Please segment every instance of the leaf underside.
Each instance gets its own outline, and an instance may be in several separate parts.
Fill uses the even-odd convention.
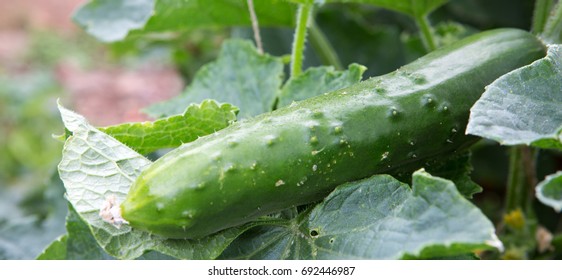
[[[550,45],[548,51],[548,55],[542,59],[504,75],[488,86],[485,92],[472,108],[469,123],[467,129],[467,133],[495,140],[504,145],[530,145],[542,148],[549,148],[562,149],[562,101],[562,45]]]
[[[133,181],[151,162],[147,159],[108,135],[89,125],[85,118],[59,105],[65,127],[74,134],[67,139],[63,151],[63,156],[59,166],[59,172],[66,188],[68,199],[82,220],[86,223],[99,245],[111,256],[122,259],[135,259],[150,251],[156,251],[179,259],[212,259],[219,255],[222,251],[243,229],[233,228],[199,240],[170,240],[141,231],[133,229],[127,225],[123,225],[119,229],[103,221],[98,214],[100,208],[108,196],[114,195],[118,201],[123,201]]]

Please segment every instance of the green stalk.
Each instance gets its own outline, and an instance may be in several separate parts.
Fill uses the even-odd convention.
[[[427,15],[423,15],[419,16],[416,16],[415,19],[417,25],[420,31],[420,36],[421,34],[422,41],[427,52],[430,52],[436,49],[435,39],[432,30],[430,23],[427,17]]]
[[[309,18],[311,17],[313,5],[312,1],[307,1],[309,2],[303,4],[299,4],[297,16],[297,24],[293,41],[292,51],[291,58],[291,76],[294,77],[299,75],[302,71],[302,67],[304,56],[305,45],[306,41]]]
[[[553,4],[553,0],[536,0],[533,15],[532,28],[533,34],[537,35],[543,32],[550,12],[552,8]]]
[[[535,154],[532,148],[527,146],[517,146],[511,148],[510,155],[510,161],[506,200],[506,212],[508,213],[513,210],[520,209],[526,213],[529,214],[531,202],[533,197],[533,189],[536,184],[535,159]]]
[[[521,197],[521,189],[523,189],[523,182],[522,178],[523,172],[521,172],[520,159],[520,151],[518,147],[512,147],[510,151],[509,160],[510,158],[509,169],[507,186],[506,203],[506,212],[508,213],[513,210],[516,210],[522,204]]]
[[[553,13],[547,18],[543,32],[541,34],[544,39],[547,43],[559,43],[560,35],[561,30],[562,32],[562,2],[559,2],[554,6]]]
[[[312,20],[310,30],[310,42],[312,46],[316,51],[316,52],[323,64],[328,65],[332,65],[338,70],[343,70],[341,62],[336,52],[324,34],[319,28],[316,23]]]

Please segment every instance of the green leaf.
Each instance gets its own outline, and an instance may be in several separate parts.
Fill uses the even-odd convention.
[[[127,225],[117,228],[103,221],[99,216],[99,210],[109,196],[115,196],[117,202],[123,201],[132,183],[144,168],[150,165],[150,161],[118,141],[88,124],[85,118],[59,105],[59,109],[66,128],[73,133],[67,140],[63,149],[63,154],[59,167],[60,176],[66,188],[68,199],[78,214],[80,219],[84,221],[99,245],[111,256],[122,259],[135,259],[150,251],[156,251],[169,256],[182,259],[212,259],[219,255],[227,245],[247,228],[242,227],[230,229],[198,240],[177,240],[167,239],[134,229]]]
[[[488,86],[483,95],[472,108],[468,126],[467,133],[491,139],[499,142],[504,145],[531,145],[542,148],[553,148],[562,149],[562,95],[562,51],[562,45],[551,45],[548,49],[548,54],[545,58],[538,60],[531,64],[513,71],[501,77]]]
[[[537,185],[536,190],[536,194],[538,199],[544,204],[552,207],[559,213],[562,209],[562,170],[556,173],[548,176],[541,182]]]
[[[131,30],[142,29],[154,13],[154,4],[155,0],[92,0],[81,7],[74,15],[74,20],[90,34],[99,40],[105,42],[112,42],[121,40],[126,37]]]
[[[188,0],[184,1],[170,0],[158,0],[156,6],[155,14],[146,25],[145,32],[177,31],[195,28],[214,27],[249,26],[252,24],[246,0]],[[289,3],[284,0],[261,0],[259,1],[254,1],[254,7],[260,26],[264,27],[269,26],[293,26],[295,21],[296,5]]]
[[[99,246],[88,225],[73,208],[72,206],[69,206],[69,213],[66,220],[66,227],[68,232],[67,247],[67,259],[72,260],[93,260],[114,259],[109,255]]]
[[[67,233],[54,241],[36,258],[39,260],[89,260],[112,259],[112,257],[105,253],[97,243],[86,223],[81,219],[71,205],[69,205],[69,211],[66,220],[66,225]]]
[[[182,115],[177,115],[151,122],[133,123],[128,123],[102,128],[99,129],[142,154],[146,154],[162,148],[174,148],[179,146],[183,143],[190,142],[202,136],[213,133],[226,127],[236,119],[237,108],[229,104],[219,104],[212,100],[204,100],[200,105],[196,104],[190,105]]]
[[[482,188],[471,179],[470,175],[473,169],[471,163],[471,154],[468,152],[453,157],[439,164],[426,167],[426,170],[433,175],[453,181],[459,192],[465,197],[471,199],[473,195],[482,191]]]
[[[236,40],[229,40],[224,42],[220,53],[216,61],[207,64],[198,71],[193,80],[182,95],[167,101],[153,105],[146,110],[150,115],[157,117],[181,114],[190,103],[198,103],[206,99],[213,99],[218,101],[232,104],[240,108],[239,118],[245,118],[257,115],[271,110],[282,82],[283,70],[283,64],[280,58],[275,57],[265,54],[259,54],[255,47],[250,41]]]
[[[253,259],[393,259],[419,257],[424,258],[453,257],[469,253],[477,249],[502,248],[502,244],[494,233],[494,225],[484,216],[480,210],[465,199],[457,190],[451,181],[432,176],[421,169],[413,174],[413,189],[387,175],[377,175],[370,178],[340,186],[312,210],[303,212],[300,216],[283,225],[253,228],[241,236],[223,253],[222,258]]]
[[[61,236],[51,243],[37,258],[37,260],[66,260],[67,258],[67,243],[68,235],[66,234]]]
[[[185,31],[196,28],[209,28],[239,26],[250,26],[251,22],[246,0],[187,0],[183,1],[171,0],[92,0],[80,8],[74,16],[74,20],[90,34],[102,41],[107,42],[119,41],[132,36],[147,35],[157,32]],[[294,17],[296,5],[280,0],[254,1],[254,7],[261,26],[294,26]]]
[[[289,105],[294,101],[298,101],[347,87],[360,81],[364,72],[367,68],[358,64],[351,64],[346,71],[338,71],[334,70],[334,67],[316,67],[310,68],[300,75],[290,78],[283,87],[279,97],[278,107],[284,107]]]
[[[420,16],[424,16],[428,14],[442,5],[449,1],[447,0],[327,0],[327,2],[357,3],[369,4],[392,10],[406,14],[413,17]]]

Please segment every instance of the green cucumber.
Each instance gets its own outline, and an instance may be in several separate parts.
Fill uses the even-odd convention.
[[[441,155],[448,155],[473,143],[477,139],[464,134],[471,107],[484,91],[484,87],[505,73],[528,64],[545,55],[545,47],[536,37],[524,31],[513,29],[498,29],[477,34],[444,48],[435,51],[389,74],[367,80],[350,87],[296,103],[290,106],[243,121],[173,150],[149,166],[134,183],[121,208],[123,217],[132,227],[170,238],[199,238],[289,207],[306,204],[320,200],[340,184],[379,173],[384,173],[405,166],[420,165]]]

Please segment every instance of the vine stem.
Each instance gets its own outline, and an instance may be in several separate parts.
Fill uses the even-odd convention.
[[[530,211],[530,203],[533,196],[533,188],[537,183],[535,165],[535,152],[531,147],[525,146],[517,146],[511,148],[510,155],[510,160],[508,180],[506,200],[506,213],[518,209],[520,209],[525,212]]]
[[[324,34],[317,25],[314,20],[312,20],[309,32],[310,32],[310,42],[312,46],[315,50],[323,64],[330,65],[334,66],[337,70],[343,70],[341,62],[336,52]]]
[[[421,16],[416,16],[415,19],[417,25],[420,30],[420,34],[422,38],[422,41],[427,52],[430,52],[436,49],[435,39],[432,31],[430,23],[427,17],[427,15],[419,15]]]
[[[290,69],[291,77],[298,76],[302,71],[302,66],[304,57],[304,53],[309,21],[312,13],[313,5],[312,1],[307,1],[306,3],[300,4],[298,9],[297,16],[297,23],[293,43],[291,57],[291,65]]]
[[[554,43],[558,41],[559,34],[562,27],[562,2],[558,2],[554,7],[552,13],[546,20],[544,29],[541,33],[541,37],[542,37],[549,43]]]
[[[258,51],[260,54],[264,54],[263,46],[260,34],[259,25],[253,2],[253,0],[247,0],[248,8],[249,9],[252,26],[254,37]]]
[[[532,30],[535,35],[539,34],[543,32],[549,15],[553,4],[553,0],[536,0],[534,9],[533,13]]]

